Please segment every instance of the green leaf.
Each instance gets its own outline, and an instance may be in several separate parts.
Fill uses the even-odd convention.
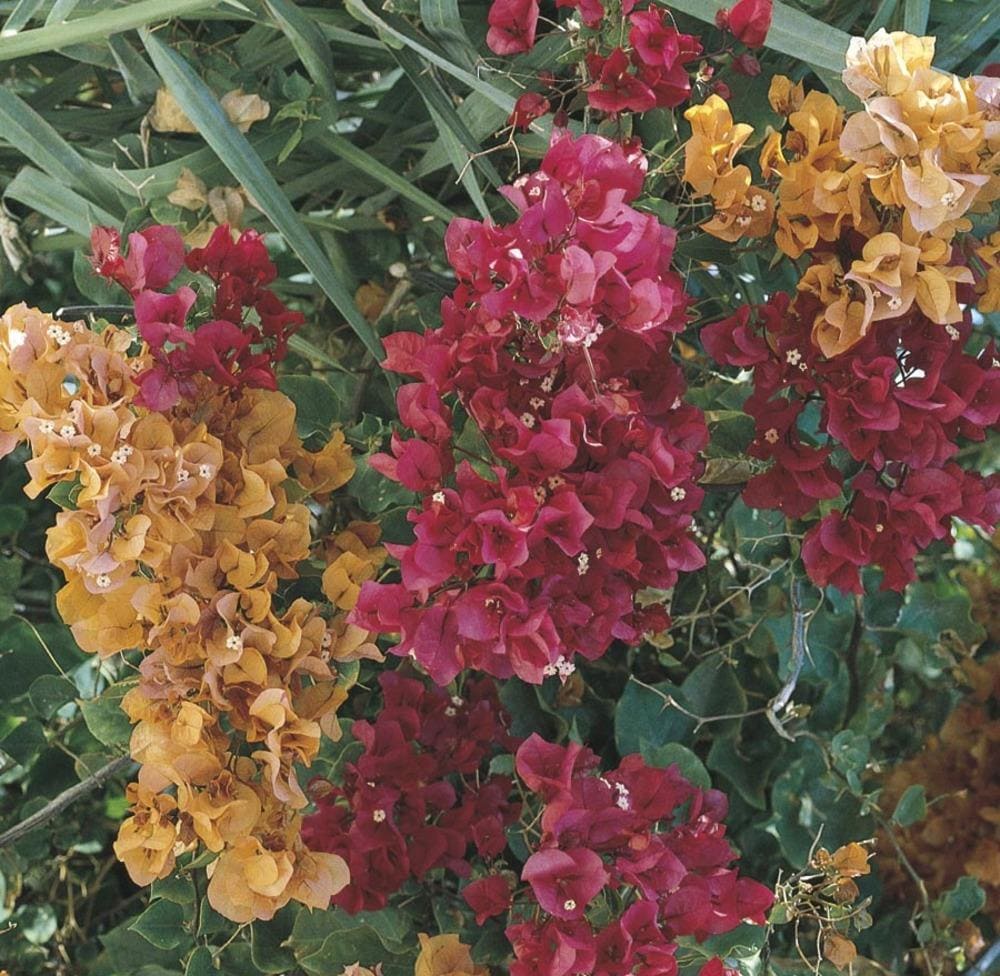
[[[124,212],[118,200],[117,191],[126,187],[124,183],[116,184],[103,168],[97,166],[80,155],[42,115],[8,89],[0,87],[0,130],[3,140],[51,176],[56,181],[84,192],[93,193],[99,203],[120,213]],[[4,52],[6,44],[17,42],[17,38],[0,43],[0,52]]]
[[[711,778],[703,763],[690,749],[678,743],[667,743],[654,748],[647,747],[640,750],[643,757],[650,765],[663,768],[676,764],[684,778],[693,785],[706,790],[711,787]]]
[[[54,936],[58,928],[58,920],[53,908],[48,905],[23,905],[14,912],[12,919],[17,931],[30,943],[37,946],[43,946]]]
[[[206,946],[198,946],[188,959],[184,971],[184,976],[217,976],[218,972],[214,965],[214,958],[212,950]]]
[[[950,918],[956,920],[963,920],[968,919],[982,910],[986,902],[986,894],[978,882],[972,877],[964,876],[942,897],[941,904],[943,912]]]
[[[920,36],[924,35],[927,29],[930,11],[930,0],[904,0],[903,30],[909,33]]]
[[[20,765],[26,765],[41,752],[47,742],[43,726],[37,720],[29,719],[19,724],[0,741],[0,749]]]
[[[278,387],[294,402],[296,409],[296,425],[299,436],[306,439],[314,435],[328,436],[334,422],[340,418],[344,406],[338,394],[330,384],[317,376],[296,374],[281,376]]]
[[[9,197],[48,217],[55,223],[86,237],[94,225],[113,225],[118,223],[118,219],[106,210],[94,204],[58,180],[30,166],[24,166],[4,190],[4,197]]]
[[[427,32],[435,39],[454,61],[469,69],[474,69],[477,58],[477,54],[465,30],[460,14],[458,0],[420,0],[420,18]]]
[[[29,699],[33,707],[43,719],[50,720],[58,710],[68,703],[73,702],[77,691],[75,684],[67,678],[59,675],[42,675],[33,682],[29,690]]]
[[[165,950],[174,949],[190,939],[182,927],[187,914],[183,906],[172,901],[161,899],[154,901],[128,926],[130,930],[139,934],[154,947]]]
[[[670,705],[667,699],[672,698],[681,701],[681,693],[679,687],[667,682],[651,686],[644,685],[631,678],[615,708],[614,726],[617,750],[621,756],[657,748],[667,743],[689,738],[695,727],[695,722]]]
[[[27,513],[23,507],[18,505],[12,505],[0,504],[0,537],[7,537],[15,535],[22,530],[27,522]]]
[[[778,0],[774,1],[773,20],[764,45],[769,48],[839,75],[845,64],[845,57],[850,37],[846,32],[830,26]],[[667,0],[667,5],[713,25],[718,10],[732,6],[727,0]]]
[[[356,308],[351,291],[345,285],[346,269],[336,269],[306,228],[272,175],[245,136],[231,123],[214,95],[183,58],[152,33],[143,31],[143,40],[156,68],[186,114],[237,181],[241,183],[295,252],[323,290],[373,355],[381,361],[383,354],[381,344],[373,329]]]
[[[861,787],[861,779],[869,758],[871,745],[868,738],[849,729],[845,729],[835,735],[831,743],[831,752],[834,766],[845,776],[853,792],[860,793]]]
[[[309,75],[326,101],[324,108],[335,111],[337,104],[337,85],[330,49],[321,31],[314,20],[303,12],[292,0],[265,0],[265,7],[288,39]]]
[[[385,976],[412,976],[413,964],[410,949],[411,940],[415,942],[407,916],[397,909],[389,908],[376,913],[363,913],[352,917],[337,909],[324,912],[299,912],[288,942],[298,964],[310,976],[328,976],[356,962],[368,968],[381,961]]]
[[[220,0],[133,0],[133,2],[88,16],[22,32],[14,37],[5,38],[0,46],[0,61],[47,52],[92,41],[104,41],[111,35],[137,28],[156,21],[166,20],[217,6]]]
[[[924,785],[914,784],[906,789],[897,803],[891,819],[901,827],[908,827],[924,819],[927,812],[926,792]]]
[[[458,215],[429,195],[412,184],[404,177],[329,128],[320,134],[317,141],[364,174],[369,175],[414,204],[427,213],[448,223]]]
[[[100,697],[81,702],[81,708],[86,725],[93,736],[104,745],[111,747],[118,747],[127,744],[131,735],[132,728],[128,718],[121,708],[121,702],[125,694],[137,684],[137,679],[128,679],[108,687]]]

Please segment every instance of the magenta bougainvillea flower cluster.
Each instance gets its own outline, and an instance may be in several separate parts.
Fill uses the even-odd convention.
[[[374,721],[355,721],[352,732],[364,747],[360,757],[346,764],[340,781],[315,780],[310,787],[317,810],[305,819],[302,836],[311,849],[342,856],[350,866],[351,882],[332,901],[352,913],[381,909],[410,879],[423,880],[437,868],[469,880],[460,893],[480,923],[501,916],[515,955],[510,976],[647,973],[676,974],[676,938],[689,935],[699,940],[729,931],[746,919],[761,924],[774,896],[764,885],[738,876],[722,822],[728,807],[722,792],[694,788],[674,766],[664,769],[649,766],[636,754],[626,756],[616,768],[602,772],[599,757],[580,744],[558,745],[534,734],[522,742],[512,737],[492,679],[467,681],[459,696],[392,671],[381,676],[383,703]],[[521,832],[530,849],[518,876],[505,858],[510,831]],[[515,777],[487,771],[499,752],[515,753]],[[724,972],[717,960],[705,975]]]
[[[930,321],[917,309],[870,332],[862,341],[834,358],[824,358],[809,337],[820,303],[814,296],[800,292],[793,302],[781,292],[760,308],[742,307],[732,316],[701,330],[706,351],[719,363],[753,369],[754,390],[744,406],[757,425],[750,455],[772,464],[749,481],[742,498],[753,508],[778,508],[791,518],[803,518],[845,491],[848,503],[831,510],[809,528],[801,550],[805,568],[816,585],[833,584],[845,591],[862,593],[861,568],[873,564],[883,569],[883,588],[901,590],[915,578],[913,557],[935,540],[951,538],[953,518],[990,529],[1000,517],[1000,477],[970,471],[958,461],[959,439],[981,441],[1000,417],[1000,369],[992,341],[977,354],[966,350],[972,330],[969,315],[946,328]],[[847,476],[830,459],[837,446],[845,448],[854,463]],[[808,435],[810,404],[820,407],[812,437]]]
[[[602,772],[599,757],[580,744],[555,745],[533,734],[517,749],[516,770],[533,803],[540,806],[536,841],[520,877],[530,885],[514,897],[513,922],[506,930],[517,958],[510,968],[511,976],[583,972],[611,976],[629,973],[676,974],[676,938],[689,935],[699,940],[732,930],[745,919],[762,925],[774,898],[769,888],[739,876],[731,866],[736,855],[726,840],[722,820],[729,806],[722,792],[694,788],[675,768],[651,768],[636,754],[625,756],[617,768]],[[611,919],[596,925],[587,917],[587,907],[602,898],[613,898]],[[721,963],[714,959],[702,973],[722,973]],[[471,899],[466,888],[467,901],[481,904],[481,889]]]
[[[196,390],[195,377],[208,374],[218,385],[235,391],[241,387],[276,389],[275,365],[286,357],[288,338],[304,320],[301,314],[289,310],[268,286],[278,274],[259,233],[246,229],[235,241],[229,226],[217,226],[206,246],[187,250],[179,232],[173,227],[157,225],[129,235],[127,253],[123,254],[119,232],[100,226],[92,232],[92,266],[99,275],[122,286],[133,299],[138,333],[148,346],[154,363],[137,378],[140,390],[138,404],[154,410],[168,410]],[[194,311],[198,295],[190,284],[181,284],[172,292],[165,291],[185,268],[192,274],[202,276],[212,295],[211,305],[201,316]]]
[[[401,563],[400,583],[365,582],[354,616],[368,630],[401,634],[394,653],[413,656],[439,684],[449,683],[464,667],[539,684],[549,674],[569,675],[575,654],[598,659],[615,639],[633,642],[668,623],[663,608],[637,609],[636,594],[645,587],[670,588],[680,572],[700,567],[705,558],[688,531],[703,494],[695,482],[707,433],[702,412],[684,401],[685,379],[668,354],[673,334],[686,325],[688,303],[680,277],[669,268],[675,234],[654,216],[631,207],[642,186],[647,161],[637,149],[601,138],[557,133],[539,169],[503,191],[520,215],[508,226],[457,219],[446,233],[447,256],[459,283],[442,307],[442,326],[422,334],[401,332],[387,337],[387,368],[419,379],[402,387],[397,398],[401,420],[412,436],[393,435],[391,454],[373,458],[373,466],[422,496],[421,506],[410,513],[416,540],[390,549]],[[466,416],[474,438],[455,437],[456,414]]]

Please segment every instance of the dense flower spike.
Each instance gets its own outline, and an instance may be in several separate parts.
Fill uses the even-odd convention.
[[[967,214],[988,212],[1000,195],[1000,124],[997,120],[1000,81],[982,75],[963,79],[933,68],[934,39],[880,30],[870,40],[852,39],[842,80],[865,106],[848,117],[829,94],[805,91],[782,76],[774,77],[769,95],[773,109],[789,119],[785,133],[771,132],[760,153],[761,176],[774,190],[752,187],[750,169],[732,161],[753,130],[748,125],[734,125],[727,104],[716,95],[685,112],[694,133],[686,146],[685,178],[697,195],[711,196],[716,213],[704,229],[725,240],[766,236],[776,221],[775,244],[788,257],[812,256],[798,289],[819,300],[813,314],[812,341],[828,358],[840,355],[862,341],[878,322],[906,316],[914,306],[937,326],[954,326],[962,320],[960,292],[976,280],[956,236],[972,230]],[[985,309],[992,308],[995,285],[989,273],[977,289],[986,293]],[[989,270],[994,266],[995,241],[976,251]]]
[[[671,337],[685,325],[687,302],[679,277],[668,269],[675,233],[630,205],[640,191],[647,163],[638,151],[593,135],[576,138],[558,131],[539,169],[503,191],[521,215],[506,227],[459,218],[448,228],[445,246],[460,284],[442,306],[443,325],[423,335],[400,333],[387,337],[387,368],[418,378],[398,392],[399,417],[414,436],[393,435],[391,452],[371,461],[383,473],[424,496],[422,506],[409,514],[417,537],[411,545],[388,547],[402,562],[399,584],[364,583],[354,619],[366,629],[401,633],[395,653],[414,656],[439,684],[448,683],[465,667],[539,683],[549,674],[569,675],[576,653],[594,660],[616,639],[631,642],[666,624],[662,611],[637,609],[634,596],[645,587],[671,588],[680,572],[698,568],[705,560],[687,531],[701,498],[697,453],[707,439],[703,415],[683,400],[684,380],[670,356]],[[455,412],[470,418],[460,439],[451,437]]]
[[[322,906],[348,882],[348,868],[342,857],[309,850],[300,839],[300,811],[306,802],[295,771],[316,757],[322,735],[338,735],[336,712],[347,692],[334,664],[378,653],[364,633],[346,626],[345,613],[357,595],[338,588],[328,609],[302,598],[280,602],[278,582],[297,578],[297,564],[310,555],[310,510],[289,496],[290,477],[299,476],[295,497],[334,490],[350,478],[355,467],[341,435],[318,454],[307,453],[295,434],[295,406],[282,394],[272,390],[219,388],[206,374],[186,377],[193,397],[182,397],[163,413],[139,405],[140,385],[154,358],[145,345],[134,355],[135,335],[114,325],[94,332],[83,322],[63,323],[21,304],[0,317],[0,453],[7,454],[22,440],[30,447],[28,494],[34,497],[57,483],[73,486],[73,507],[60,513],[48,535],[48,557],[67,577],[56,603],[82,649],[106,656],[133,648],[145,648],[135,684],[122,703],[134,726],[130,749],[141,770],[128,792],[131,809],[114,848],[136,883],[147,884],[170,873],[178,856],[202,847],[219,855],[209,869],[208,901],[223,915],[238,922],[270,917],[289,900]],[[383,557],[370,526],[350,526],[333,543],[370,567]],[[157,295],[141,291],[136,303],[188,302],[181,294]],[[159,272],[146,268],[147,284]]]
[[[987,210],[1000,195],[1000,129],[996,120],[997,80],[983,77],[963,79],[932,69],[933,39],[879,32],[869,41],[852,41],[843,81],[866,104],[848,119],[831,97],[775,77],[770,92],[771,107],[788,117],[788,130],[770,135],[760,155],[761,172],[776,188],[753,187],[750,168],[733,160],[753,129],[733,122],[727,104],[716,95],[685,113],[693,128],[686,150],[685,178],[697,194],[711,196],[716,212],[703,229],[725,240],[769,235],[776,218],[775,243],[790,259],[811,255],[794,295],[777,294],[755,311],[747,307],[701,331],[705,350],[719,363],[753,369],[754,392],[744,405],[758,429],[749,453],[773,466],[750,480],[743,497],[750,506],[779,509],[797,519],[846,491],[847,505],[829,512],[806,532],[801,555],[813,582],[861,593],[861,568],[873,564],[883,568],[883,587],[900,590],[914,578],[913,556],[936,540],[950,538],[953,517],[990,529],[1000,516],[1000,478],[966,471],[958,460],[961,440],[981,441],[1000,419],[1000,374],[994,345],[974,338],[969,303],[979,295],[983,310],[994,307],[996,234],[980,245],[956,236],[972,229],[967,213]],[[849,480],[833,465],[839,445],[855,463]],[[806,432],[815,422],[805,408],[818,400],[820,444]],[[967,254],[972,249],[986,271],[976,284]]]
[[[530,888],[515,897],[507,930],[516,958],[509,971],[512,976],[583,974],[606,976],[636,972],[677,973],[675,940],[681,936],[705,937],[726,932],[747,920],[761,925],[774,897],[763,885],[739,877],[730,865],[736,856],[725,839],[726,798],[716,791],[696,790],[677,770],[649,767],[638,755],[625,756],[618,768],[600,774],[598,757],[580,745],[558,746],[533,735],[520,746],[515,760],[519,778],[541,804],[537,841],[521,873]],[[592,913],[605,921],[594,923],[587,913],[613,891],[616,898],[612,921],[603,907]],[[474,908],[483,895],[470,884],[465,897]]]
[[[135,318],[141,338],[146,342],[153,362],[136,378],[140,390],[136,402],[153,410],[168,410],[183,396],[191,400],[197,388],[196,376],[207,375],[222,387],[276,389],[274,366],[286,357],[288,338],[303,321],[301,314],[288,310],[267,286],[277,275],[260,234],[246,229],[235,242],[229,226],[218,226],[206,246],[185,254],[184,244],[175,228],[156,226],[129,236],[129,254],[122,258],[118,231],[100,226],[92,232],[92,264],[97,273],[123,286],[135,299]],[[172,282],[185,263],[190,271],[207,275],[215,288],[210,320],[192,326],[188,319],[196,300],[195,292],[186,285],[167,295],[156,290]]]
[[[365,747],[361,755],[344,767],[342,782],[314,781],[310,787],[317,809],[304,820],[303,837],[311,849],[342,856],[350,867],[351,883],[335,896],[334,903],[352,913],[382,909],[409,878],[422,879],[429,872],[443,867],[464,878],[471,872],[471,856],[491,861],[507,847],[505,829],[518,817],[519,805],[510,801],[511,778],[487,773],[488,761],[498,749],[509,751],[516,744],[507,731],[508,717],[498,702],[495,684],[488,679],[467,682],[458,696],[392,671],[379,677],[384,699],[375,721],[356,721],[351,733]]]

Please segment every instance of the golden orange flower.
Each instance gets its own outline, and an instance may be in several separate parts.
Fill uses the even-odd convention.
[[[444,934],[432,937],[420,932],[419,937],[421,949],[414,967],[414,976],[488,976],[488,971],[485,967],[476,965],[472,960],[470,947],[462,943],[456,934]]]

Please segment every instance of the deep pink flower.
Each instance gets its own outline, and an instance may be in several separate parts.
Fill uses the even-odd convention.
[[[548,113],[551,107],[549,100],[539,93],[528,91],[519,96],[515,104],[514,108],[506,123],[518,130],[527,132],[530,128],[532,122]]]
[[[656,97],[651,88],[632,73],[629,59],[623,48],[615,48],[607,58],[592,52],[586,59],[588,73],[593,80],[585,89],[591,107],[614,116],[624,112],[642,113],[656,106]]]
[[[570,919],[579,918],[585,911],[588,904],[606,884],[609,879],[600,856],[593,851],[585,848],[576,848],[568,851],[553,849],[537,851],[528,858],[522,872],[522,880],[528,881],[540,906],[546,911],[559,918]]]
[[[773,14],[773,0],[739,0],[734,6],[727,10],[720,10],[716,20],[719,26],[729,30],[738,40],[752,48],[758,48],[763,46],[770,28]]]
[[[534,46],[539,12],[538,0],[493,0],[487,19],[489,26],[486,40],[488,46],[495,54],[507,56],[528,51]]]
[[[487,918],[502,914],[509,910],[512,902],[512,895],[510,886],[506,879],[498,875],[493,875],[476,880],[462,889],[462,896],[476,914],[477,925],[482,925]]]

